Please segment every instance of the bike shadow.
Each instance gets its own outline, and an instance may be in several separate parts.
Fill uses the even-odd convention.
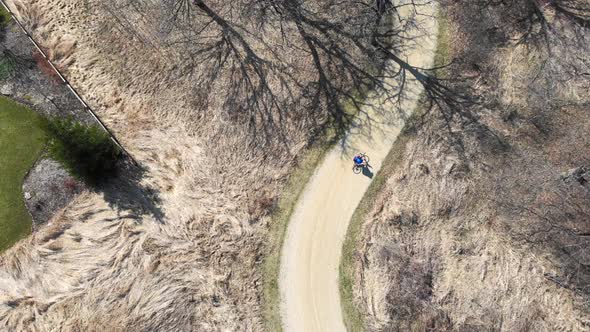
[[[368,166],[364,166],[362,169],[362,174],[367,177],[371,179],[373,178],[374,174],[370,169],[371,167],[369,164]]]

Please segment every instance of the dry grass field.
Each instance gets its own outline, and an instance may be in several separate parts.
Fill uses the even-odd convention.
[[[95,191],[83,193],[44,226],[0,256],[0,327],[12,331],[262,331],[263,261],[269,250],[267,235],[283,188],[309,146],[319,147],[327,132],[339,134],[349,126],[354,113],[344,111],[342,105],[370,87],[380,90],[378,74],[383,47],[378,41],[396,39],[378,5],[386,1],[304,1],[289,1],[161,0],[10,0],[6,1],[71,82],[141,165],[127,169]],[[558,7],[565,2],[583,4],[585,0],[523,1],[462,1],[447,2],[453,58],[458,59],[448,71],[454,89],[478,96],[478,103],[467,108],[433,108],[409,134],[404,161],[392,174],[365,222],[357,254],[355,298],[371,330],[588,330],[588,215],[588,130],[588,62],[588,38],[583,7]],[[519,17],[532,8],[532,17]]]
[[[346,126],[346,115],[335,112],[332,92],[354,88],[343,72],[341,81],[333,78],[338,61],[331,61],[321,70],[320,89],[316,89],[318,67],[314,59],[301,46],[318,40],[299,31],[300,38],[283,38],[297,33],[296,25],[264,26],[236,12],[244,8],[210,0],[209,6],[234,22],[228,24],[203,8],[194,20],[178,19],[171,26],[169,2],[135,1],[17,0],[8,3],[39,43],[140,164],[142,169],[129,169],[96,192],[84,192],[49,223],[2,255],[0,270],[0,325],[9,330],[112,331],[246,331],[263,329],[261,309],[261,264],[266,251],[265,239],[280,190],[298,161],[297,156],[321,138],[326,127],[336,131]],[[330,19],[344,15],[343,7],[333,6]],[[228,31],[228,26],[241,28],[239,35]],[[202,18],[205,12],[212,20]]]
[[[590,109],[587,53],[590,43],[584,22],[589,14],[562,15],[559,0],[534,13],[546,21],[531,19],[528,25],[521,15],[527,14],[525,2],[487,3],[475,1],[458,1],[445,5],[452,66],[445,69],[457,92],[468,86],[479,99],[477,103],[457,109],[436,107],[405,132],[397,161],[364,218],[354,256],[353,298],[370,331],[590,331],[590,313],[588,309],[590,278],[589,208],[590,190],[588,184]],[[588,2],[577,1],[579,11],[590,9]]]

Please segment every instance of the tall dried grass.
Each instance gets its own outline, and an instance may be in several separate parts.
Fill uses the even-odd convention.
[[[582,184],[563,180],[574,166],[587,165],[588,137],[579,134],[589,130],[588,97],[581,94],[589,83],[583,76],[573,76],[566,85],[556,76],[568,63],[569,58],[590,45],[589,40],[579,39],[580,44],[553,50],[548,59],[534,47],[507,43],[500,46],[490,41],[490,31],[500,34],[511,26],[502,23],[505,16],[491,14],[481,19],[477,15],[480,3],[461,1],[449,5],[452,54],[462,60],[451,69],[461,78],[472,77],[467,82],[475,86],[485,102],[483,107],[474,107],[467,110],[477,114],[479,123],[449,123],[435,112],[426,117],[404,146],[403,159],[389,178],[365,217],[354,256],[354,299],[366,320],[368,330],[455,331],[467,330],[488,331],[586,331],[590,320],[587,304],[589,241],[582,234],[589,228],[587,204],[590,192]],[[454,133],[461,137],[459,147],[450,136]],[[485,132],[496,134],[493,140]]]
[[[14,0],[9,2],[35,37],[48,51],[56,62],[63,65],[69,79],[144,168],[141,174],[130,170],[129,180],[114,180],[97,193],[84,193],[31,239],[21,242],[3,254],[0,270],[0,324],[9,330],[114,331],[177,331],[262,330],[262,318],[259,300],[261,272],[259,268],[269,221],[268,213],[274,206],[277,194],[292,166],[294,157],[306,144],[306,124],[297,123],[296,113],[285,124],[290,145],[274,142],[263,151],[252,144],[250,128],[221,111],[219,95],[224,93],[227,77],[216,82],[210,95],[194,89],[191,77],[179,74],[184,59],[165,47],[154,49],[144,40],[132,37],[114,21],[125,16],[139,31],[150,28],[130,7],[123,8],[116,17],[105,9],[111,2]],[[302,65],[300,75],[306,74]]]

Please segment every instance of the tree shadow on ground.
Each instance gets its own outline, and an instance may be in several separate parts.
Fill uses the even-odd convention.
[[[120,212],[131,212],[135,218],[139,220],[141,216],[150,216],[160,223],[164,223],[164,219],[165,215],[160,206],[161,200],[159,196],[159,191],[142,183],[146,175],[147,171],[143,166],[133,164],[127,160],[123,160],[116,176],[97,187],[96,191],[101,193],[110,207]]]

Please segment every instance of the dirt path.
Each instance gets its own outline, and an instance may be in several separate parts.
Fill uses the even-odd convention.
[[[291,218],[282,253],[280,277],[281,307],[283,324],[285,331],[345,331],[341,310],[338,283],[338,271],[341,249],[350,218],[371,182],[370,174],[353,175],[351,158],[356,151],[366,152],[370,158],[373,174],[378,171],[393,142],[403,126],[403,119],[387,121],[375,126],[368,132],[364,130],[357,130],[350,132],[346,140],[348,148],[344,149],[341,145],[334,147],[328,154],[311,179]],[[421,67],[429,67],[433,60],[437,28],[435,18],[435,9],[433,5],[427,5],[418,9],[422,15],[431,16],[422,18],[423,26],[422,36],[417,43],[418,47],[409,50],[406,56],[410,64]],[[416,83],[412,81],[410,98],[402,105],[404,110],[413,110],[416,106],[420,90]],[[383,110],[394,107],[385,102],[376,99],[374,104],[381,104]],[[380,110],[372,109],[367,111],[378,115]]]

